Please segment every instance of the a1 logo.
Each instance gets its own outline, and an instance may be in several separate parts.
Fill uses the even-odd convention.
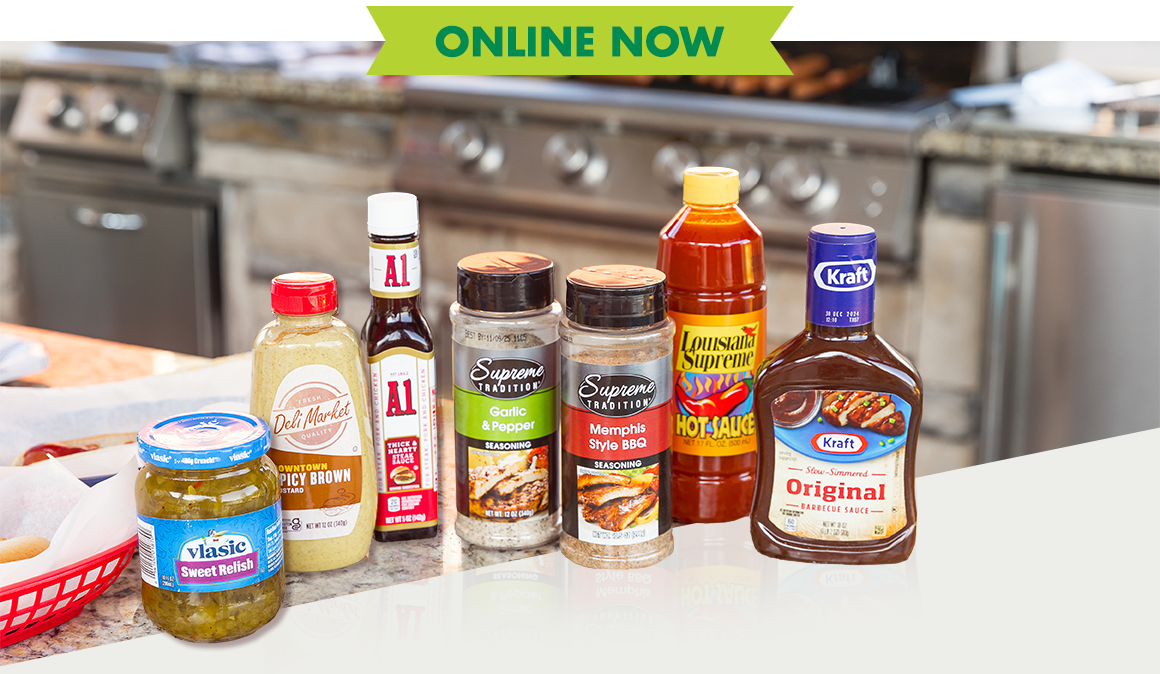
[[[414,407],[412,393],[412,382],[409,378],[402,382],[402,396],[400,396],[400,381],[391,381],[387,383],[387,398],[384,415],[388,417],[413,415],[417,413]]]
[[[408,280],[407,253],[403,253],[399,255],[389,254],[385,255],[386,264],[384,281],[383,286],[387,288],[404,288],[410,285]]]

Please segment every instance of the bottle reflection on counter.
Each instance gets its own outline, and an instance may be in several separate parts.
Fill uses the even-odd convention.
[[[763,558],[754,554],[748,539],[748,523],[745,519],[710,527],[686,527],[679,530],[677,593],[679,633],[688,637],[734,639],[740,634],[752,632],[756,625],[760,608]]]
[[[905,562],[877,565],[846,565],[806,563],[769,559],[762,564],[759,630],[813,638],[821,631],[831,631],[842,625],[849,625],[862,630],[868,638],[878,630],[898,630],[899,626],[911,623],[921,615],[921,607],[916,560],[912,558]]]
[[[595,644],[604,637],[621,643],[662,644],[672,639],[676,624],[676,557],[671,555],[655,565],[638,569],[592,569],[570,563],[566,565],[567,613],[570,631]]]
[[[567,564],[561,555],[557,553],[521,559],[495,566],[464,572],[462,576],[462,612],[460,632],[479,642],[488,644],[511,643],[511,639],[531,638],[547,640],[559,632],[564,601],[564,587],[563,568]]]

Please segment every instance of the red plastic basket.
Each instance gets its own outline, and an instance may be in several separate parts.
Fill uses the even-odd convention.
[[[6,647],[68,621],[78,615],[85,605],[94,599],[114,583],[130,560],[137,547],[137,535],[122,544],[64,568],[53,571],[17,584],[0,587],[0,648]]]

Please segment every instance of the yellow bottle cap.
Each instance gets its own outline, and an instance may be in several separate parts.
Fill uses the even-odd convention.
[[[733,169],[721,167],[694,167],[684,171],[683,200],[687,203],[703,205],[719,205],[736,203],[739,198],[740,185],[739,172]]]

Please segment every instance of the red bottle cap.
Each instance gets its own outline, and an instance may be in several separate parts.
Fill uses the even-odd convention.
[[[310,315],[333,311],[337,308],[337,289],[335,280],[331,275],[317,272],[294,272],[275,277],[271,283],[271,306],[275,313],[289,315]]]

